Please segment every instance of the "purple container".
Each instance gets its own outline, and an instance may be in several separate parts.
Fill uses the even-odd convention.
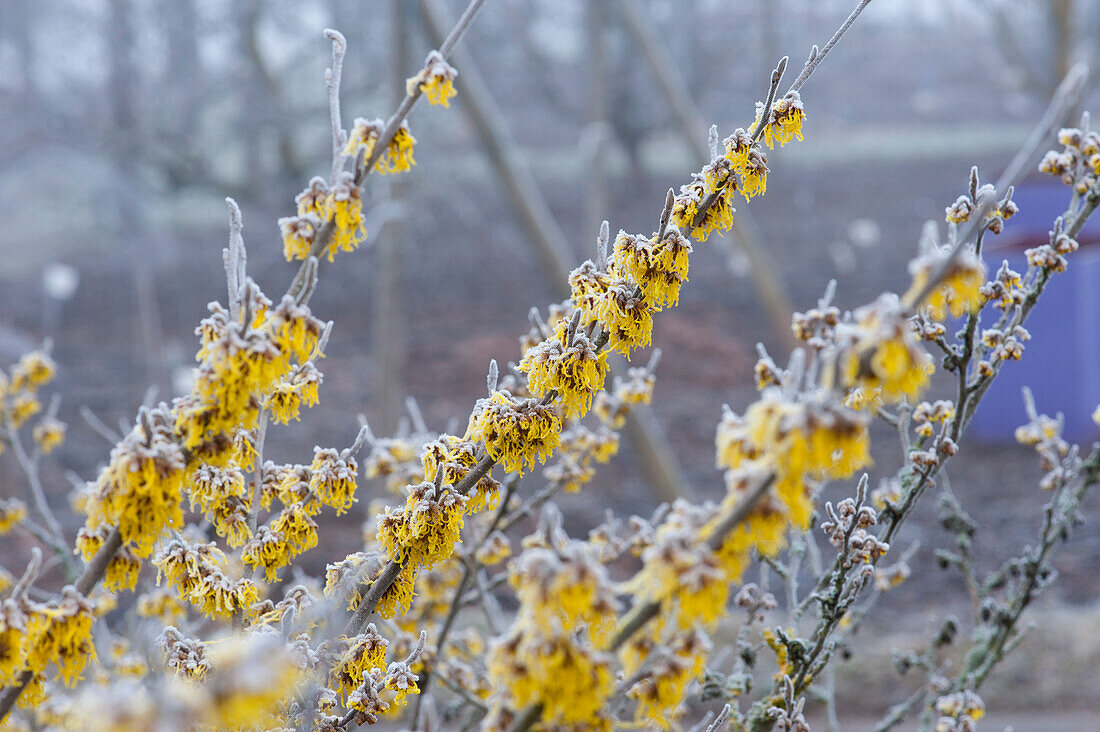
[[[1053,416],[1060,412],[1065,416],[1065,439],[1084,445],[1100,438],[1100,428],[1092,420],[1092,414],[1100,402],[1100,218],[1094,216],[1077,237],[1081,249],[1067,257],[1069,263],[1066,272],[1053,275],[1044,293],[1025,325],[1031,334],[1020,362],[1006,362],[978,409],[967,432],[980,440],[997,442],[1014,441],[1014,430],[1027,421],[1021,388],[1031,388],[1038,412]],[[986,236],[985,258],[990,275],[1007,259],[1011,268],[1022,274],[1028,269],[1024,250],[1048,242],[1052,221],[1064,212],[1070,197],[1069,187],[1048,180],[1018,185],[1014,197],[1020,212],[1007,222],[1002,236]],[[982,317],[986,326],[993,322],[995,310]]]

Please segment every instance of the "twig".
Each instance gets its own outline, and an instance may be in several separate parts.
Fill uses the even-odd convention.
[[[325,79],[328,96],[332,138],[332,171],[329,184],[334,186],[345,163],[344,148],[346,144],[346,133],[343,128],[340,106],[340,88],[343,64],[347,46],[345,36],[333,29],[325,29],[324,34],[332,43],[332,67],[326,70]]]
[[[804,67],[787,93],[798,92],[827,55],[849,29],[871,0],[861,0],[823,48],[818,53],[815,45]]]
[[[86,405],[80,405],[77,410],[81,416],[88,425],[94,431],[113,445],[116,444],[122,440],[121,435],[107,425]]]
[[[763,106],[760,118],[750,134],[751,139],[755,141],[759,139],[768,123],[777,90],[788,62],[788,56],[783,56],[772,73],[769,89],[765,102]]]
[[[37,454],[33,457],[27,453],[18,430],[7,422],[3,427],[16,459],[26,478],[37,511],[44,521],[49,534],[48,543],[64,563],[69,580],[76,578],[78,568],[64,535],[63,529],[48,503],[40,476]]]

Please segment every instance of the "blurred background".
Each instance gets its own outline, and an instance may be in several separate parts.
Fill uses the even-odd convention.
[[[296,268],[284,262],[276,218],[293,214],[293,195],[329,169],[330,137],[323,71],[332,61],[323,28],[338,28],[349,40],[342,95],[345,127],[356,117],[389,117],[412,74],[465,4],[450,0],[51,0],[0,0],[0,363],[52,339],[69,442],[44,470],[62,507],[72,474],[91,479],[110,448],[76,413],[84,404],[110,426],[131,418],[144,399],[167,399],[185,390],[197,343],[193,330],[210,301],[226,297],[220,255],[227,238],[225,196],[243,207],[250,273],[270,297],[282,293]],[[268,438],[269,453],[281,462],[308,462],[314,445],[347,445],[363,413],[379,435],[399,430],[405,396],[414,396],[433,430],[465,417],[483,390],[488,359],[516,360],[529,309],[562,298],[560,273],[592,255],[600,220],[633,233],[654,230],[667,187],[685,183],[706,152],[707,127],[716,122],[721,138],[750,123],[778,57],[791,56],[787,88],[814,43],[823,45],[851,8],[849,0],[489,0],[453,59],[461,86],[450,109],[420,105],[411,116],[418,166],[401,178],[372,177],[366,199],[368,242],[323,270],[313,313],[335,323],[319,406]],[[812,307],[833,277],[840,306],[854,308],[886,290],[904,290],[922,225],[964,193],[971,164],[991,183],[1025,139],[1063,75],[1077,60],[1097,65],[1100,3],[1090,0],[875,0],[804,88],[806,141],[769,153],[769,195],[738,205],[738,231],[698,246],[679,307],[657,318],[653,345],[664,349],[653,406],[629,432],[619,457],[581,494],[560,502],[581,534],[604,509],[641,514],[674,495],[717,496],[723,488],[713,457],[713,437],[723,401],[740,411],[751,398],[756,342],[786,360],[789,312]],[[1024,415],[1019,387],[1031,383],[1041,412],[1065,412],[1070,439],[1087,442],[1098,436],[1088,417],[1100,398],[1095,282],[1100,273],[1087,233],[1080,253],[1035,314],[1032,345],[987,402],[950,474],[951,485],[982,526],[977,548],[983,568],[996,566],[1036,534],[1042,503],[1036,457],[1010,439]],[[1002,709],[1090,709],[1100,705],[1095,669],[1100,663],[1100,614],[1095,610],[1100,533],[1085,529],[1056,563],[1063,577],[1041,600],[1051,629],[1010,662],[987,704]],[[967,612],[959,578],[936,570],[931,550],[946,540],[930,498],[903,537],[904,547],[919,540],[912,581],[883,599],[860,653],[840,670],[869,714],[904,696],[889,673],[873,676],[893,647],[917,642],[943,611]],[[1057,183],[1028,179],[1017,196],[1021,211],[994,245],[991,267],[1040,242],[1069,197]],[[357,547],[367,501],[334,522],[323,546],[305,558],[317,564]],[[872,482],[893,474],[902,459],[890,431],[880,431]],[[17,467],[0,457],[0,495],[22,495]],[[1092,80],[1081,110],[1100,98]],[[832,499],[852,491],[842,484],[829,490]]]

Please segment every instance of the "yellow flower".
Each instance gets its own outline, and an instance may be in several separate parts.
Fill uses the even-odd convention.
[[[591,548],[584,543],[573,541],[558,550],[538,547],[527,549],[509,566],[509,582],[515,588],[520,604],[518,622],[549,631],[559,628],[567,633],[583,626],[585,636],[598,646],[606,641],[614,627],[618,606],[612,586],[605,569],[591,554]]]
[[[773,104],[769,120],[765,126],[763,136],[768,149],[773,149],[773,143],[778,142],[782,147],[793,139],[803,140],[801,128],[805,119],[805,114],[799,92],[791,92]],[[758,120],[760,112],[758,107]]]
[[[144,417],[112,451],[109,464],[101,473],[86,504],[87,512],[86,527],[93,533],[102,526],[118,526],[124,544],[131,544],[136,557],[149,557],[155,543],[165,529],[183,526],[181,486],[185,473],[185,457],[175,438],[169,413],[164,407],[143,412]]]
[[[674,200],[671,216],[671,222],[681,229],[689,231],[691,236],[701,241],[705,241],[712,231],[716,231],[721,235],[732,227],[735,210],[732,205],[732,191],[736,190],[736,181],[730,174],[729,163],[724,157],[719,159],[705,167],[692,183],[682,186],[680,193]],[[696,220],[706,204],[702,220],[696,225]]]
[[[449,101],[456,93],[453,82],[457,74],[456,70],[450,66],[438,51],[433,50],[427,56],[424,67],[417,75],[408,79],[406,83],[407,94],[412,95],[418,89],[427,96],[430,104],[449,107]]]
[[[280,638],[265,634],[235,636],[217,644],[211,644],[210,663],[212,670],[208,683],[202,686],[200,692],[189,695],[202,722],[201,727],[232,730],[243,729],[268,729],[284,727],[286,721],[281,708],[294,697],[304,677],[293,654]]]
[[[301,554],[316,546],[318,542],[317,525],[310,513],[300,501],[287,505],[271,523],[271,531],[283,536],[287,545],[294,555]]]
[[[525,468],[534,467],[535,463],[544,463],[559,443],[562,421],[552,408],[531,399],[515,401],[507,391],[495,391],[490,398],[479,400],[471,417],[467,432],[470,438],[481,441],[492,458],[503,463],[506,471],[522,474]]]
[[[644,300],[656,311],[677,304],[682,283],[687,281],[688,257],[692,250],[690,243],[675,226],[670,226],[661,242],[655,242],[640,235],[629,235],[621,230],[616,239],[613,256],[613,268],[618,273],[628,275],[641,287]]]
[[[176,595],[166,588],[157,588],[137,596],[136,611],[140,617],[159,619],[164,625],[178,625],[187,617],[187,610]]]
[[[338,562],[326,565],[326,583],[323,591],[326,598],[347,598],[347,610],[354,610],[362,601],[362,589],[371,582],[371,574],[381,569],[381,561],[376,553],[357,552],[351,554]]]
[[[285,362],[292,358],[303,364],[312,359],[323,357],[318,348],[320,338],[325,328],[324,324],[312,315],[308,306],[297,304],[291,296],[286,295],[275,308],[270,309],[265,313],[262,323],[262,327],[283,358]]]
[[[955,318],[977,311],[984,302],[980,291],[985,283],[985,269],[979,257],[969,250],[965,250],[956,256],[946,277],[927,294],[923,303],[912,302],[939,270],[945,259],[938,253],[919,257],[910,262],[909,269],[914,281],[904,299],[914,307],[924,305],[933,319],[943,321],[949,312]]]
[[[115,591],[123,589],[134,590],[142,567],[140,559],[134,554],[131,545],[124,545],[113,557],[106,568],[103,583],[104,589]],[[76,549],[85,562],[90,563],[106,539],[109,531],[105,525],[93,531],[89,531],[87,527],[83,527],[79,530],[76,543]]]
[[[627,696],[638,701],[635,716],[636,723],[648,725],[652,728],[667,729],[683,713],[679,708],[685,698],[688,686],[695,677],[694,668],[696,663],[694,658],[686,658],[662,648],[656,655],[656,660],[651,660],[651,666],[643,678],[632,685],[627,691]]]
[[[19,391],[28,391],[33,392],[42,386],[50,382],[55,377],[57,368],[52,359],[42,351],[32,351],[22,356],[19,361],[11,370],[10,390],[14,392]]]
[[[323,503],[336,509],[336,514],[340,515],[347,511],[356,501],[355,494],[356,488],[357,464],[353,456],[341,457],[335,449],[314,447],[315,455],[311,468],[310,489]]]
[[[87,661],[95,659],[95,650],[91,633],[95,606],[70,585],[62,590],[61,598],[46,605],[33,604],[24,621],[26,630],[21,639],[20,654],[22,658],[22,668],[36,675],[42,675],[51,662],[57,669],[57,676],[70,688],[78,681]]]
[[[586,327],[591,323],[599,319],[599,304],[608,289],[611,280],[607,273],[601,272],[591,260],[587,260],[571,272],[569,280],[571,291],[571,300],[575,307],[582,312],[580,327]]]
[[[384,669],[386,654],[389,642],[379,634],[373,623],[368,625],[364,632],[353,638],[344,637],[339,640],[340,646],[344,649],[332,671],[329,684],[344,700],[364,683],[365,678],[372,669]]]
[[[238,467],[231,463],[227,468],[221,468],[203,464],[191,474],[190,495],[190,506],[193,511],[197,508],[213,523],[219,536],[226,537],[229,545],[235,548],[244,544],[252,535],[247,525],[252,500],[251,487],[246,483],[244,475]]]
[[[286,261],[303,260],[309,256],[318,231],[321,227],[321,220],[312,213],[301,216],[279,218],[277,222],[280,228],[284,247],[284,256]]]
[[[614,680],[607,655],[575,642],[567,635],[546,636],[527,632],[521,625],[490,650],[488,661],[488,673],[493,687],[507,689],[508,703],[513,709],[522,709],[535,704],[542,704],[542,720],[549,725],[568,725],[572,728],[608,732],[613,728],[604,708],[614,691]],[[495,729],[492,712],[486,722],[486,728]],[[504,710],[496,709],[497,714]]]
[[[618,280],[613,282],[597,303],[599,321],[609,334],[609,347],[629,358],[631,350],[646,347],[651,343],[653,322],[652,311],[643,299],[635,296],[633,283],[628,280]]]
[[[409,131],[407,121],[403,120],[390,143],[377,160],[374,168],[381,174],[385,174],[409,171],[415,163],[413,156],[413,148],[416,141]],[[366,147],[365,155],[368,159],[373,153],[375,145],[385,127],[385,123],[381,119],[371,120],[356,118],[345,152],[348,155],[356,155],[360,146]]]
[[[363,228],[361,189],[355,183],[353,173],[343,170],[331,190],[323,178],[315,177],[310,181],[309,187],[296,197],[298,216],[278,219],[284,245],[284,257],[289,261],[306,259],[312,251],[317,238],[323,231],[328,232],[328,241],[318,255],[326,255],[331,263],[338,251],[353,252],[368,234]],[[353,136],[348,148],[353,151],[357,132],[353,130]],[[373,138],[368,147],[367,156],[373,146]]]
[[[896,296],[883,295],[874,303],[854,312],[854,326],[845,330],[847,342],[838,359],[840,386],[852,389],[877,390],[883,400],[893,402],[903,397],[913,400],[922,392],[934,367],[931,356],[921,348],[903,314]]]
[[[409,488],[409,494],[405,505],[397,509],[389,508],[378,519],[378,541],[390,558],[405,565],[419,564],[430,568],[450,557],[460,537],[465,515],[466,497],[456,492],[448,485],[441,486],[437,489],[434,483],[425,482]]]
[[[34,427],[33,436],[42,454],[49,454],[65,440],[66,425],[62,422],[54,418],[45,418]]]
[[[166,543],[153,560],[158,568],[158,586],[163,575],[175,589],[179,597],[197,606],[203,614],[211,618],[228,617],[242,613],[258,600],[258,589],[252,581],[247,579],[233,580],[226,575],[223,567],[226,557],[213,543],[190,545],[180,538],[173,538]]]
[[[252,569],[264,568],[266,579],[269,583],[277,580],[277,569],[289,565],[294,554],[288,545],[282,533],[273,531],[269,526],[264,525],[258,527],[252,538],[243,546],[241,554],[241,561]]]
[[[571,344],[567,348],[556,338],[549,339],[527,351],[518,368],[528,374],[528,387],[535,396],[541,398],[552,391],[556,392],[566,417],[576,416],[583,417],[590,409],[593,395],[602,388],[608,369],[606,352],[597,352],[585,334],[578,331],[574,336]]]
[[[41,404],[32,393],[22,392],[15,395],[11,400],[7,417],[13,427],[18,428],[22,426],[26,421],[41,411]]]
[[[311,214],[319,220],[324,220],[327,199],[329,194],[327,183],[323,178],[316,176],[310,180],[308,187],[295,198],[298,215],[303,217]]]
[[[376,165],[377,170],[382,174],[405,172],[411,169],[416,163],[413,157],[413,150],[416,140],[410,133],[407,123],[403,120],[401,126],[396,132],[393,139],[381,157]]]
[[[6,534],[27,516],[27,506],[21,501],[14,498],[8,499],[0,499],[0,535]]]
[[[273,421],[280,424],[288,424],[292,420],[299,421],[301,406],[312,407],[318,402],[318,388],[323,378],[312,362],[307,362],[296,367],[290,375],[274,385],[266,396],[266,405],[271,413]]]

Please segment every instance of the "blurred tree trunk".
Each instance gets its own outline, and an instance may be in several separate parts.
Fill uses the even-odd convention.
[[[589,0],[586,4],[586,33],[588,82],[587,93],[587,125],[582,131],[580,145],[585,154],[583,158],[593,160],[585,172],[588,184],[585,205],[584,235],[590,239],[594,239],[608,213],[609,207],[607,165],[612,133],[608,118],[608,96],[606,34],[608,14],[606,0]]]
[[[3,34],[16,50],[18,67],[22,80],[22,95],[21,104],[33,107],[37,100],[38,92],[34,72],[35,60],[35,50],[33,40],[33,25],[31,21],[31,3],[15,1],[7,3],[4,9],[5,21],[0,25],[3,29]]]
[[[1050,0],[1050,7],[1053,77],[1051,81],[1051,93],[1057,87],[1068,72],[1074,62],[1075,42],[1075,35],[1073,25],[1075,14],[1075,0]]]
[[[404,388],[402,373],[405,362],[405,347],[401,293],[402,266],[401,245],[405,234],[401,215],[389,218],[376,242],[378,268],[375,286],[373,358],[377,375],[377,395],[378,421],[384,435],[394,431],[402,411]],[[409,48],[410,16],[415,9],[404,0],[391,0],[391,79],[394,109],[405,95],[405,79],[412,74],[408,63],[410,55]],[[407,194],[407,185],[400,176],[393,176],[387,187],[390,204],[397,206]]]
[[[167,85],[174,91],[170,98],[172,120],[166,122],[174,125],[174,134],[184,145],[183,153],[189,158],[193,156],[194,139],[197,132],[198,91],[200,74],[198,43],[198,24],[195,0],[174,0],[162,6],[164,11],[164,29],[167,39]]]
[[[130,401],[140,404],[148,386],[167,386],[167,373],[160,340],[160,319],[156,293],[154,265],[155,257],[149,253],[148,219],[144,204],[138,166],[142,158],[144,140],[135,100],[140,92],[140,80],[135,61],[135,32],[132,24],[134,9],[130,0],[109,0],[108,41],[110,77],[108,82],[111,126],[111,148],[116,170],[114,190],[114,228],[117,240],[129,254],[134,290],[135,336],[131,359],[143,369],[141,375],[128,378]]]

